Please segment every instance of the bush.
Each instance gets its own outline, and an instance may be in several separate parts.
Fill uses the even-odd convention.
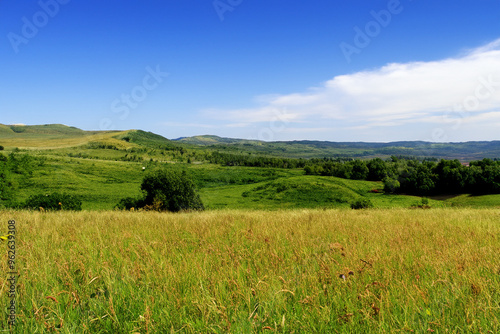
[[[383,181],[384,186],[383,190],[387,193],[395,193],[399,190],[400,186],[400,182],[396,179],[395,178],[386,177]]]
[[[135,199],[130,197],[124,198],[115,206],[118,209],[130,210],[132,208],[143,208],[149,210],[178,212],[184,210],[203,210],[204,207],[199,196],[195,191],[195,187],[193,182],[188,176],[186,172],[170,169],[159,169],[148,173],[144,178],[141,185],[141,189],[144,194],[144,198]]]
[[[362,209],[373,208],[373,203],[368,199],[363,198],[357,200],[353,203],[351,203],[351,208],[354,209]]]
[[[4,146],[0,145],[0,151],[4,150]]]
[[[82,202],[76,197],[70,195],[57,193],[53,193],[48,195],[33,195],[28,198],[24,203],[20,205],[20,208],[35,210],[71,210],[78,211],[82,210]]]
[[[144,206],[143,199],[137,198],[128,197],[120,200],[120,201],[115,207],[116,209],[125,210],[130,210],[133,208],[139,208]]]
[[[176,212],[183,210],[203,210],[204,207],[198,194],[196,194],[194,184],[185,171],[181,171],[170,169],[160,169],[152,172],[144,177],[141,188],[145,194],[144,205],[156,210]]]
[[[425,197],[422,197],[420,202],[414,203],[416,204],[411,205],[412,208],[417,208],[428,209],[432,207],[429,204],[429,199]]]

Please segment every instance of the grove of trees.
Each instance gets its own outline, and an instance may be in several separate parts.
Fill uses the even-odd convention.
[[[423,161],[402,159],[393,157],[385,161],[379,158],[366,161],[359,160],[343,161],[322,160],[311,161],[304,169],[306,174],[315,175],[334,176],[349,179],[377,181],[384,181],[384,191],[392,193],[403,193],[416,195],[455,194],[461,193],[482,194],[500,193],[500,161],[495,161],[491,159],[485,159],[471,162],[467,167],[457,160]]]
[[[295,159],[271,157],[237,154],[218,152],[212,152],[207,154],[205,158],[211,163],[229,166],[263,167],[280,168],[303,168],[306,164],[307,160],[303,159]]]

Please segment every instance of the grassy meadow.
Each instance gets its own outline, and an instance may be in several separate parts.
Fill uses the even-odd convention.
[[[303,168],[249,167],[211,163],[209,157],[212,150],[247,156],[262,154],[266,157],[304,157],[351,154],[376,154],[357,147],[323,147],[325,143],[292,143],[228,142],[220,138],[210,138],[212,146],[170,141],[158,135],[135,130],[116,132],[87,132],[62,125],[20,126],[0,126],[1,159],[11,159],[11,165],[2,177],[7,178],[15,203],[21,203],[33,195],[43,195],[59,192],[78,197],[83,203],[81,212],[15,211],[0,201],[0,229],[6,232],[9,219],[17,221],[16,263],[18,272],[16,333],[382,333],[500,333],[500,194],[477,196],[458,194],[430,197],[424,210],[416,207],[424,203],[420,197],[382,193],[383,182],[352,180],[328,176],[306,175]],[[112,210],[123,197],[138,197],[144,174],[156,167],[185,170],[192,179],[206,208],[204,212],[167,213]],[[1,280],[0,308],[5,311],[0,330],[8,330],[6,310],[9,304],[9,283],[6,274]],[[351,203],[361,199],[369,200],[375,209],[350,210]],[[4,243],[0,268],[7,274],[7,247]]]
[[[192,178],[207,209],[279,210],[301,208],[349,208],[351,203],[363,198],[371,201],[376,208],[408,208],[418,203],[422,199],[414,196],[383,194],[383,182],[360,181],[327,176],[305,175],[304,168],[286,168],[227,166],[209,162],[208,156],[213,152],[229,153],[243,156],[285,158],[296,157],[307,157],[334,156],[347,154],[342,150],[360,150],[357,143],[329,145],[325,143],[282,143],[249,142],[213,137],[198,137],[203,142],[188,140],[172,141],[155,134],[138,130],[118,131],[86,131],[62,125],[8,126],[0,124],[0,143],[3,148],[0,158],[12,155],[22,162],[15,172],[9,172],[10,181],[13,185],[15,202],[21,203],[31,196],[61,192],[78,197],[82,201],[84,210],[112,210],[123,197],[137,197],[141,195],[140,185],[146,171],[156,168],[172,168],[185,170]],[[500,207],[500,194],[477,196],[461,195],[441,198],[431,198],[428,203],[432,207]],[[384,153],[400,152],[394,148]],[[352,156],[356,156],[355,152],[348,151]],[[405,145],[414,145],[408,141]]]
[[[194,213],[121,212],[115,211],[52,212],[0,211],[0,221],[6,225],[9,219],[17,220],[18,315],[16,333],[401,333],[499,333],[500,328],[500,213],[497,209],[434,208],[429,210],[415,209],[373,209],[369,210],[307,209],[263,211],[233,210],[216,210]],[[0,308],[6,310],[8,302],[6,278],[2,277]],[[7,273],[7,254],[5,250],[0,266]],[[6,321],[1,321],[0,326],[7,330]]]
[[[145,173],[142,169],[171,168],[186,170],[194,181],[206,209],[228,209],[273,210],[300,208],[349,208],[351,203],[359,198],[367,198],[378,208],[407,208],[419,202],[422,198],[415,196],[383,194],[383,182],[351,180],[328,176],[304,175],[303,169],[287,169],[232,166],[223,166],[205,163],[190,164],[179,162],[166,162],[145,160],[139,161],[127,161],[113,160],[117,154],[125,155],[126,153],[114,150],[81,150],[93,158],[68,157],[66,150],[30,152],[35,160],[32,174],[28,177],[14,174],[16,186],[16,197],[18,201],[23,201],[33,194],[47,194],[61,191],[78,197],[83,201],[83,210],[112,210],[122,197],[137,197],[141,195],[140,185]],[[469,196],[465,195],[441,199],[429,199],[431,207],[500,207],[500,194],[482,196]],[[77,155],[79,151],[75,149],[73,154]]]

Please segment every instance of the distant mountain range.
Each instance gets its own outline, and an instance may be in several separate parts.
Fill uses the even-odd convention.
[[[500,158],[500,141],[480,141],[457,143],[436,143],[421,141],[403,141],[383,143],[357,142],[339,142],[303,140],[299,141],[287,141],[265,142],[260,141],[228,138],[222,138],[217,136],[207,135],[182,138],[179,142],[215,149],[228,149],[255,152],[257,153],[299,158],[342,157],[366,158],[396,156],[407,156],[435,158],[457,159],[465,161],[487,158]]]
[[[462,161],[478,160],[485,158],[500,158],[500,141],[479,141],[456,143],[436,143],[420,141],[404,141],[384,143],[311,141],[307,140],[266,142],[262,141],[218,137],[211,135],[187,137],[183,137],[171,140],[156,134],[139,130],[113,131],[85,131],[77,128],[59,124],[35,125],[6,125],[0,124],[0,145],[8,149],[13,147],[31,149],[42,149],[46,148],[79,146],[93,142],[106,140],[115,144],[129,142],[147,146],[155,145],[182,146],[182,147],[212,151],[219,151],[236,154],[251,154],[292,158],[306,158],[340,157],[365,158],[399,156],[427,158],[433,158],[458,159]],[[128,145],[117,145],[125,149]]]

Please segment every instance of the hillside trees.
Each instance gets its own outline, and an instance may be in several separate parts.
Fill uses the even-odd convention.
[[[439,189],[447,189],[451,193],[458,193],[464,191],[466,184],[467,177],[465,171],[466,167],[465,167],[457,160],[442,160],[435,166],[434,171],[437,176],[437,183],[436,187]]]
[[[206,158],[210,163],[219,164],[227,166],[236,166],[259,167],[284,168],[303,168],[306,163],[304,159],[296,159],[282,158],[258,156],[239,154],[225,153],[216,151],[216,152],[207,153]]]
[[[377,158],[370,160],[367,164],[368,171],[368,175],[367,179],[370,181],[376,181],[383,180],[387,175],[388,170],[387,165],[383,160],[379,158]]]
[[[500,193],[500,161],[486,159],[471,162],[470,167],[462,165],[459,160],[441,160],[437,162],[425,160],[421,161],[414,159],[403,159],[393,157],[385,161],[379,158],[372,159],[366,162],[359,160],[344,161],[310,160],[304,170],[306,175],[336,176],[342,178],[375,181],[384,181],[384,191],[390,193],[403,193],[422,196],[427,195],[468,193],[477,194]]]
[[[368,177],[370,171],[365,162],[361,160],[355,160],[349,164],[353,165],[352,166],[352,173],[351,178],[357,180],[366,180]]]
[[[419,196],[428,195],[434,193],[436,189],[437,175],[433,173],[432,164],[428,163],[423,163],[413,167],[409,168],[405,176],[399,178],[400,186],[399,190],[404,193],[419,195]]]

